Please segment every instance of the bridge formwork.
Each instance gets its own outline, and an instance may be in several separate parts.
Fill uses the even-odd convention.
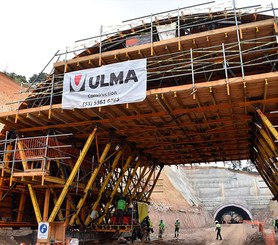
[[[0,226],[36,226],[40,222],[54,223],[61,221],[65,227],[89,227],[98,230],[114,232],[119,229],[126,230],[128,226],[118,227],[111,224],[118,197],[124,196],[129,207],[135,202],[148,202],[164,165],[174,165],[251,159],[272,193],[276,201],[278,197],[277,128],[278,79],[277,66],[278,38],[277,17],[264,14],[270,11],[275,12],[273,7],[259,12],[248,8],[239,9],[235,7],[231,9],[185,14],[189,8],[174,10],[166,13],[162,13],[128,21],[129,28],[108,33],[104,32],[99,36],[85,41],[95,44],[88,47],[81,41],[82,50],[68,50],[64,53],[57,52],[53,58],[62,56],[66,59],[54,63],[53,72],[46,81],[33,84],[20,92],[29,94],[25,100],[18,102],[18,110],[0,114],[0,120],[5,126],[2,132],[1,150],[0,211],[5,219]],[[65,74],[106,66],[139,59],[146,59],[146,98],[140,102],[104,105],[102,100],[94,100],[95,106],[80,108],[62,108],[63,81]],[[173,38],[162,40],[159,34],[157,26],[163,26],[175,23]],[[134,46],[128,46],[127,40],[134,38],[138,41],[144,35],[149,36],[147,43],[138,43]],[[93,217],[94,210],[99,214]],[[77,52],[72,59],[68,57]]]

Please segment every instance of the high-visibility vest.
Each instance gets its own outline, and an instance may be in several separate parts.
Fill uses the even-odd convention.
[[[127,202],[123,199],[119,199],[121,200],[118,200],[117,207],[118,210],[121,210],[125,211],[126,203]]]
[[[217,230],[221,230],[221,226],[218,222],[218,224],[216,224],[216,228]]]
[[[175,228],[180,228],[180,223],[181,222],[177,221],[175,223]]]
[[[159,223],[159,229],[162,230],[166,227],[165,226],[164,223]]]

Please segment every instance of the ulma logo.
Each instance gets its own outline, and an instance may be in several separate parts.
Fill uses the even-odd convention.
[[[73,75],[75,76],[70,76],[70,92],[76,92],[85,91],[85,84],[86,76],[80,75]]]

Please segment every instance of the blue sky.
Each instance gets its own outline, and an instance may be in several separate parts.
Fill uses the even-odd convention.
[[[66,46],[74,45],[75,41],[80,39],[98,35],[101,24],[102,25],[111,27],[121,23],[121,21],[150,14],[184,7],[192,5],[192,1],[186,0],[81,0],[77,1],[71,0],[12,0],[7,1],[1,1],[1,10],[0,21],[1,25],[0,46],[0,71],[15,72],[28,78],[35,73],[39,73],[48,62],[57,50],[65,50]],[[263,3],[264,6],[272,1],[251,0],[238,1],[237,6],[243,5],[246,6]],[[224,3],[232,6],[232,1],[215,0],[217,5]],[[193,4],[197,4],[209,2],[205,1],[195,0]],[[278,7],[278,4],[274,3],[274,7]],[[50,65],[47,71],[52,70]]]

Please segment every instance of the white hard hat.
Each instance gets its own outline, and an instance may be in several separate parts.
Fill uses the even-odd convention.
[[[217,219],[215,222],[216,223],[218,223]]]

